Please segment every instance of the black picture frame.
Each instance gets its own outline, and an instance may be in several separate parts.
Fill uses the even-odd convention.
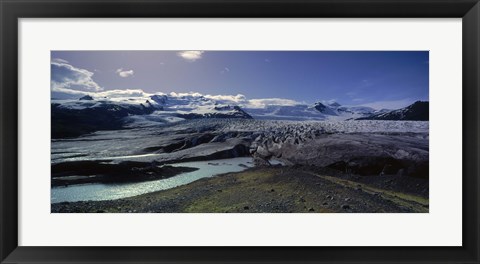
[[[480,28],[480,5],[477,0],[282,0],[127,0],[111,1],[107,0],[0,0],[1,27],[0,96],[1,103],[0,132],[1,205],[0,242],[0,263],[205,263],[374,263],[480,263],[479,205],[479,120]],[[179,247],[18,247],[18,240],[18,131],[18,18],[41,18],[45,17],[120,18],[145,17],[241,17],[250,18],[263,17],[267,18],[280,17],[375,17],[441,18],[445,17],[462,18],[463,50],[463,109],[463,176],[463,246],[457,247]]]

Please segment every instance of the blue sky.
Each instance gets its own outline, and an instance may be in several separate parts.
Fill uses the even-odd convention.
[[[307,103],[334,100],[343,105],[366,105],[378,108],[400,108],[418,100],[428,100],[429,88],[429,51],[51,51],[52,90],[57,91],[75,90],[89,92],[130,89],[140,89],[148,93],[193,92],[215,95],[229,95],[244,94],[248,99],[261,98],[285,98]]]

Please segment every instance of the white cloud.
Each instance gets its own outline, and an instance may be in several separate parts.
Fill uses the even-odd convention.
[[[135,75],[133,70],[125,70],[121,68],[119,69],[117,69],[116,72],[119,76],[124,78]]]
[[[202,53],[203,55],[204,51],[180,51],[182,52],[178,52],[177,55],[189,61],[193,61],[192,62],[202,58]]]
[[[245,106],[245,107],[250,108],[263,108],[266,106],[270,105],[287,106],[292,106],[300,104],[302,104],[294,100],[279,98],[269,98],[265,99],[252,99],[248,100],[248,102]]]
[[[238,95],[205,95],[205,98],[211,99],[217,101],[219,101],[223,103],[230,103],[228,102],[237,103],[242,103],[246,102],[246,98],[245,96],[241,94],[236,94]]]
[[[94,73],[87,70],[75,67],[70,64],[65,60],[56,58],[51,61],[51,90],[67,89],[89,91],[100,91],[104,89],[92,79]]]
[[[66,88],[57,88],[52,91],[62,93],[73,95],[83,96],[84,95],[90,95],[96,98],[102,98],[104,97],[109,98],[132,97],[148,97],[152,95],[152,94],[147,93],[140,89],[136,89],[116,90],[111,90],[95,92],[91,92],[75,90],[70,89]]]
[[[219,103],[226,104],[238,104],[243,107],[250,108],[262,108],[269,105],[286,106],[291,106],[301,104],[306,104],[304,103],[298,102],[294,100],[279,98],[254,99],[247,99],[245,95],[241,94],[233,95],[208,95],[210,94],[205,95],[195,92],[181,93],[172,92],[168,95],[176,97],[202,97],[213,100]]]
[[[52,91],[55,92],[62,93],[70,95],[87,95],[94,94],[94,93],[82,91],[69,89],[68,88],[58,87],[52,87]]]
[[[321,102],[321,103],[329,105],[335,103],[337,103],[337,99],[335,98],[328,100],[317,100],[317,102]]]
[[[272,105],[281,106],[290,106],[302,104],[306,104],[294,100],[279,98],[254,99],[247,99],[244,94],[230,95],[208,95],[210,94],[204,95],[198,92],[178,93],[174,92],[170,92],[169,95],[175,97],[203,97],[207,99],[210,99],[222,104],[238,104],[243,107],[250,108],[262,108],[266,106]]]
[[[170,92],[170,95],[176,97],[199,97],[203,96],[202,94],[195,92],[182,93]]]
[[[247,99],[244,94],[230,95],[206,95],[196,92],[181,93],[171,92],[167,96],[176,97],[198,97],[203,97],[214,101],[221,104],[232,104],[239,105],[246,108],[262,108],[273,105],[276,106],[292,106],[306,103],[288,99],[278,98],[252,99]],[[89,95],[95,98],[104,98],[104,97],[116,100],[133,97],[143,98],[147,98],[153,95],[140,89],[113,90],[94,92],[89,92],[63,88],[55,90],[55,92],[78,96]],[[165,93],[154,93],[162,95]]]
[[[125,90],[112,90],[100,92],[96,93],[95,95],[99,97],[115,98],[118,97],[147,97],[151,95],[152,94],[147,93],[140,89],[127,89]]]
[[[70,63],[68,61],[60,58],[53,58],[52,60],[53,62],[62,63]]]

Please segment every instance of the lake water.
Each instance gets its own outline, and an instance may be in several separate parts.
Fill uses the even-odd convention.
[[[153,181],[134,183],[110,184],[91,184],[73,185],[66,187],[52,187],[51,192],[51,203],[95,200],[108,200],[129,197],[162,190],[168,189],[187,184],[202,178],[211,177],[218,174],[243,171],[248,167],[253,167],[253,159],[250,157],[241,157],[229,159],[205,161],[177,163],[169,165],[175,166],[194,167],[199,169],[195,171],[184,173],[178,175],[170,178]]]

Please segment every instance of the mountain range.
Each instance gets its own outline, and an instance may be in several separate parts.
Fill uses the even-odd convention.
[[[209,118],[233,118],[283,120],[334,120],[338,121],[351,120],[428,120],[428,102],[417,102],[407,107],[396,110],[376,110],[370,107],[362,106],[343,106],[336,102],[319,101],[312,105],[304,104],[285,99],[260,99],[248,100],[240,96],[233,97],[225,96],[205,96],[197,93],[181,94],[172,93],[138,96],[115,96],[111,97],[105,96],[101,97],[86,95],[76,99],[52,99],[51,103],[52,121],[52,138],[71,137],[99,130],[119,129],[123,127],[129,127],[147,126],[162,123],[174,122],[188,119]]]
[[[384,113],[380,113],[365,117],[359,118],[356,120],[399,120],[422,121],[429,121],[429,102],[423,101],[418,101],[409,106],[397,110],[389,111]]]

